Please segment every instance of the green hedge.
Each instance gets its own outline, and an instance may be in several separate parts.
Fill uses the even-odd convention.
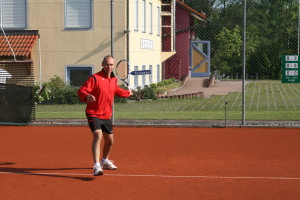
[[[40,94],[40,87],[37,83],[34,87],[33,91],[35,104],[77,104],[82,103],[78,97],[77,92],[79,87],[71,86],[66,85],[60,77],[56,76],[49,81],[42,84],[42,86],[45,86],[45,88]],[[135,90],[133,90],[133,94],[130,98],[131,100],[135,100],[139,101],[143,99],[150,99],[157,100],[157,92],[160,91],[160,87],[167,85],[172,84],[178,80],[173,78],[159,82],[156,84],[145,85],[144,88],[139,87]],[[126,103],[129,99],[115,96],[115,103]],[[120,87],[124,89],[128,89],[123,83]]]

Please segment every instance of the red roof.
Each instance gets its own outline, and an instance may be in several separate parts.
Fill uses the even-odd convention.
[[[29,55],[30,55],[31,51],[35,44],[37,39],[38,39],[38,32],[36,31],[24,30],[20,31],[5,31],[5,36],[1,30],[0,39],[0,58],[3,59],[12,59],[13,55],[12,50],[14,51],[15,56],[19,59],[28,59]],[[9,45],[8,43],[9,40]]]
[[[205,20],[207,20],[207,18],[206,14],[202,12],[198,12],[198,11],[190,7],[183,2],[179,0],[176,0],[176,2],[188,10],[195,15]]]

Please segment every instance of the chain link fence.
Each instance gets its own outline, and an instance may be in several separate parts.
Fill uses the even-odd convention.
[[[136,75],[129,74],[128,79],[129,87],[135,89],[135,93],[130,99],[115,98],[113,118],[116,124],[141,123],[146,124],[165,123],[174,124],[229,125],[243,125],[243,120],[247,125],[270,124],[298,126],[300,118],[300,83],[282,83],[282,55],[299,55],[299,2],[295,0],[187,0],[183,1],[177,0],[116,0],[112,1],[68,0],[40,0],[25,2],[26,17],[25,24],[27,29],[38,31],[39,37],[29,58],[33,61],[35,85],[34,89],[36,121],[85,119],[85,104],[79,101],[77,94],[78,89],[90,75],[101,70],[101,62],[104,56],[113,55],[117,61],[124,59],[129,60],[130,65],[121,72],[125,74],[134,71],[150,70],[152,74]],[[2,16],[3,32],[10,22],[5,23],[6,18]],[[2,10],[9,9],[2,1]],[[246,23],[246,38],[243,37]],[[120,80],[119,85],[125,86]],[[44,85],[44,91],[39,92]]]

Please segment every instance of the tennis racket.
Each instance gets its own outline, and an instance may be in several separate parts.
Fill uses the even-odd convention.
[[[147,75],[151,74],[151,70],[144,70],[134,71],[130,71],[130,64],[128,60],[124,59],[118,62],[116,66],[116,74],[119,79],[125,83],[128,88],[129,82],[129,75],[138,76],[143,75]]]
[[[117,76],[119,80],[123,81],[126,85],[127,88],[129,84],[129,78],[128,80],[129,72],[128,74],[129,70],[130,64],[128,60],[124,59],[123,59],[119,61],[116,66],[116,70],[115,71]]]

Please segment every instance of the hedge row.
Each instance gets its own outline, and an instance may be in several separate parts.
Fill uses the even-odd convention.
[[[60,77],[56,76],[49,81],[42,84],[45,88],[40,94],[40,87],[38,84],[34,86],[34,98],[35,104],[76,104],[83,103],[79,99],[77,95],[78,87],[66,85]],[[143,99],[150,99],[157,100],[157,92],[159,91],[159,87],[166,85],[171,84],[177,81],[176,79],[169,79],[160,82],[156,84],[146,85],[143,88],[139,87],[133,91],[133,95],[129,98],[132,100],[136,100],[139,101]],[[116,103],[125,103],[129,100],[127,98],[117,97],[116,95],[115,100]],[[127,89],[125,85],[121,85],[122,88]]]

